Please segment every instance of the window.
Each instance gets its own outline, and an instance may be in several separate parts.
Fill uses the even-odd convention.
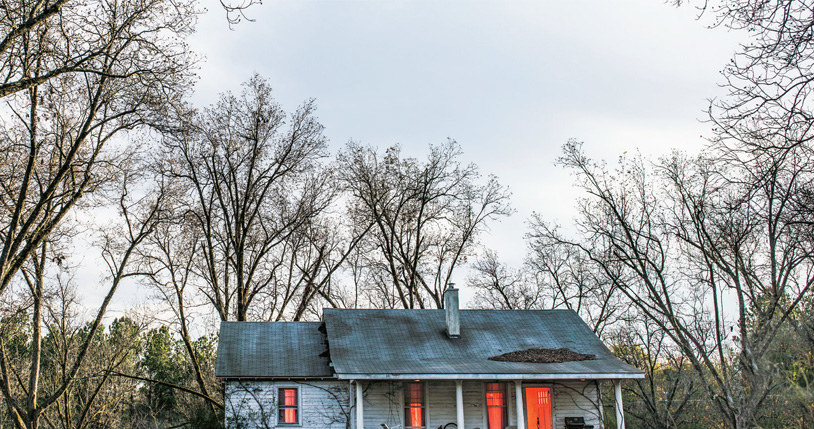
[[[299,413],[298,392],[298,388],[280,388],[278,391],[278,424],[299,424]]]
[[[422,429],[426,428],[426,418],[425,411],[426,407],[423,383],[417,382],[413,382],[405,384],[404,398],[405,410],[405,429]]]
[[[506,384],[495,382],[493,383],[486,383],[486,401],[488,425],[488,429],[505,429],[508,423],[507,415]]]

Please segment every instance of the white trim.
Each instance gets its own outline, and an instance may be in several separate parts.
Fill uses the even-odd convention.
[[[486,391],[486,381],[481,381],[479,384],[479,391],[480,401],[482,401],[482,411],[481,415],[482,421],[482,427],[488,429],[488,413],[486,401],[485,397]]]
[[[351,379],[348,383],[348,398],[349,410],[348,408],[349,416],[349,422],[351,428],[355,427],[355,413],[352,412],[352,410],[355,410],[355,388],[354,381]]]
[[[623,406],[623,399],[621,387],[621,380],[617,380],[612,384],[614,384],[615,396],[615,408],[617,425],[617,429],[625,429],[625,422]]]
[[[525,418],[524,407],[525,409],[524,393],[521,380],[514,380],[515,388],[515,395],[516,399],[515,403],[516,407],[517,423],[517,429],[525,429]]]
[[[405,412],[405,393],[404,395],[405,387],[406,382],[401,382],[396,385],[395,392],[398,403],[397,405],[399,410],[397,414],[399,419],[400,427],[402,428],[406,427]],[[388,387],[389,389],[393,386],[392,382]]]
[[[644,379],[644,373],[636,374],[612,373],[604,373],[548,374],[544,373],[532,374],[451,374],[447,373],[431,374],[403,374],[381,373],[369,373],[349,374],[336,374],[337,379],[360,380],[456,380],[608,380],[631,379]]]
[[[511,398],[514,393],[512,387],[512,383],[508,381],[505,381],[506,389],[506,395],[508,420],[510,427],[514,421],[516,427],[516,404],[510,402]]]
[[[430,418],[430,400],[429,383],[425,380],[421,380],[422,385],[423,383],[424,389],[425,413],[425,428],[430,429],[430,424],[429,426]]]
[[[364,429],[364,410],[363,412],[364,404],[364,395],[362,387],[360,382],[356,380],[356,399],[355,403],[356,407],[356,429]]]
[[[463,389],[463,380],[455,380],[456,404],[456,426],[461,429],[464,429],[465,423],[464,412]]]

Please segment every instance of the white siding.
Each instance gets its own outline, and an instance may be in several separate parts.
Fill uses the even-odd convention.
[[[599,403],[597,393],[595,381],[557,381],[555,382],[525,382],[522,386],[531,386],[550,387],[552,391],[552,416],[554,429],[565,429],[565,417],[583,417],[586,425],[592,425],[596,429],[602,429],[602,423],[599,409],[597,405]],[[517,425],[514,382],[511,386],[510,413],[510,425]]]
[[[602,426],[598,405],[598,393],[596,389],[596,384],[592,381],[581,382],[577,381],[571,382],[559,382],[552,384],[553,390],[552,394],[554,421],[554,429],[565,429],[564,420],[565,417],[584,417],[586,425],[592,425],[596,428],[601,428]]]
[[[378,381],[376,382],[363,382],[365,396],[364,411],[365,429],[381,429],[381,424],[386,424],[390,427],[399,427],[404,425],[404,399],[403,390],[405,385],[401,382]],[[431,381],[426,383],[426,391],[427,404],[426,415],[429,428],[435,429],[439,426],[456,422],[456,410],[455,387],[454,381]],[[478,381],[463,382],[463,394],[466,428],[484,428],[484,402],[483,383]]]
[[[429,409],[428,422],[428,428],[436,428],[445,424],[457,422],[457,415],[455,385],[455,381],[434,381],[428,383],[428,405]],[[463,386],[464,420],[467,428],[484,427],[484,398],[483,383],[478,381],[464,381]]]
[[[229,428],[251,428],[276,427],[276,393],[278,388],[292,386],[300,388],[301,429],[334,429],[355,428],[354,398],[349,398],[350,386],[347,381],[323,381],[310,383],[296,382],[226,382],[226,423]],[[564,429],[564,417],[583,417],[586,423],[600,429],[602,424],[597,407],[597,392],[593,381],[565,381],[557,382],[523,383],[527,386],[547,386],[552,388],[554,429]],[[386,381],[363,382],[365,429],[380,429],[383,423],[392,428],[402,427],[404,411],[403,394],[403,383]],[[456,422],[455,381],[427,381],[426,388],[428,429],[434,429],[451,422]],[[480,381],[464,381],[463,386],[465,429],[487,429],[486,423],[484,383]],[[517,425],[514,381],[507,381],[509,425]]]
[[[427,383],[427,388],[429,392],[427,399],[428,403],[428,427],[436,428],[439,426],[452,422],[456,422],[457,418],[455,385],[454,381],[433,381]],[[465,406],[464,411],[466,419],[469,410],[467,398],[464,395],[464,402]]]
[[[362,383],[364,394],[364,426],[367,428],[381,429],[381,424],[386,424],[391,427],[401,426],[401,413],[402,395],[400,382],[378,381],[371,381]],[[355,423],[355,410],[354,412],[354,425]]]
[[[300,415],[300,424],[294,427],[301,429],[346,429],[347,425],[347,416],[351,411],[348,398],[348,383],[336,381],[290,382],[248,382],[226,381],[225,386],[225,422],[227,428],[275,428],[277,424],[277,389],[284,387],[297,387],[299,393]],[[291,424],[280,427],[291,427]]]

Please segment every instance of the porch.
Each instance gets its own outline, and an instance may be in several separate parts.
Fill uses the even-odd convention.
[[[602,428],[602,409],[599,399],[599,388],[605,398],[612,390],[616,398],[617,429],[624,428],[624,423],[620,384],[613,380],[567,379],[547,380],[448,380],[433,379],[415,380],[383,380],[368,379],[351,381],[349,385],[351,402],[353,409],[351,427],[358,429],[434,429],[438,428],[479,429],[566,429],[565,417],[581,417],[585,425],[597,429]]]

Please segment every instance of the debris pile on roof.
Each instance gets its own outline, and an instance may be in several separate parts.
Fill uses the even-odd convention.
[[[549,349],[535,348],[522,350],[505,353],[500,355],[488,358],[490,360],[496,361],[534,363],[558,363],[575,361],[596,360],[595,354],[585,354],[573,351],[567,348]]]

